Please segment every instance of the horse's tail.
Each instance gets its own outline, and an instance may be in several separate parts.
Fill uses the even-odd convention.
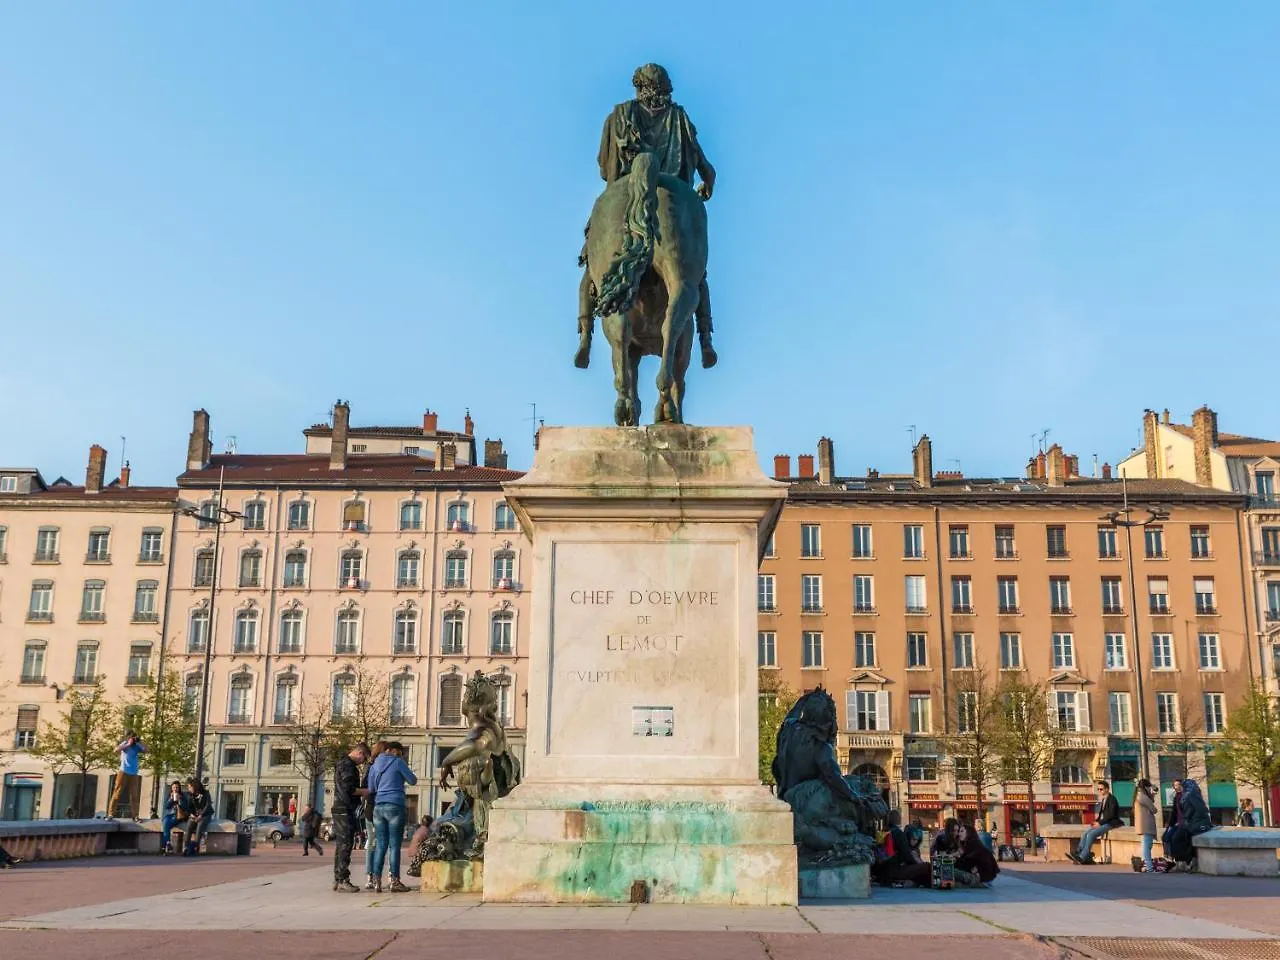
[[[634,303],[642,277],[650,265],[658,237],[657,190],[659,171],[653,153],[645,152],[635,156],[628,177],[629,192],[622,235],[622,249],[611,261],[601,280],[597,298],[597,313],[602,317],[628,310]]]

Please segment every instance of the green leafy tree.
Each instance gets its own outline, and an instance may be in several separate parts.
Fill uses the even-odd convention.
[[[1058,727],[1056,711],[1052,711],[1049,702],[1050,691],[1045,683],[1032,681],[1022,676],[1009,676],[999,686],[1000,709],[996,740],[996,747],[1002,759],[1001,780],[1026,785],[1029,839],[1034,841],[1035,827],[1033,786],[1035,781],[1048,773],[1067,735]]]
[[[197,718],[194,712],[187,710],[183,700],[183,677],[175,670],[167,671],[156,680],[150,681],[145,689],[124,707],[125,727],[134,731],[146,746],[147,751],[142,758],[144,766],[153,777],[153,806],[159,795],[159,785],[174,776],[184,777],[193,773],[196,765]]]
[[[1270,788],[1280,781],[1280,704],[1252,683],[1243,700],[1231,713],[1221,742],[1213,751],[1211,768],[1223,779],[1231,780],[1258,788],[1262,791],[1265,822],[1269,825],[1275,823],[1275,812],[1270,805]]]
[[[776,671],[761,669],[759,673],[758,723],[759,727],[759,774],[762,784],[775,785],[771,768],[776,752],[777,734],[787,714],[798,699],[798,694],[781,680]]]
[[[979,819],[988,820],[987,790],[1001,781],[1003,768],[1000,747],[1003,725],[1004,706],[1000,691],[985,663],[979,660],[973,669],[954,672],[954,701],[946,706],[951,712],[950,730],[956,731],[946,739],[947,748],[954,761],[957,781],[975,783]]]
[[[91,689],[74,688],[66,698],[66,712],[55,722],[46,721],[41,726],[35,746],[28,752],[49,763],[57,774],[69,767],[80,775],[80,792],[78,811],[83,817],[89,805],[87,776],[91,770],[114,767],[118,760],[117,748],[122,731],[120,709],[107,698],[102,677],[98,677]]]

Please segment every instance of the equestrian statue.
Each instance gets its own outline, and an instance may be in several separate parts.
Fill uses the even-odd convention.
[[[618,425],[637,426],[641,412],[636,381],[641,356],[658,356],[656,423],[682,423],[686,372],[690,361],[695,320],[703,368],[712,367],[718,358],[712,344],[711,307],[706,275],[708,254],[705,202],[712,196],[716,174],[698,142],[696,129],[683,108],[671,101],[672,85],[666,70],[655,63],[637,68],[632,79],[637,97],[615,107],[605,122],[598,158],[600,173],[607,186],[593,206],[579,263],[585,268],[579,290],[579,346],[574,362],[579,369],[588,367],[595,317],[599,316],[612,350],[616,394],[615,421]],[[694,190],[695,173],[702,182]]]

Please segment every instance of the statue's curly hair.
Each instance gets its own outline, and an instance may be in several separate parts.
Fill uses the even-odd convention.
[[[497,686],[478,669],[473,676],[467,681],[464,699],[467,704],[476,706],[481,714],[490,719],[496,717],[498,701]]]
[[[664,92],[670,94],[673,89],[670,78],[666,70],[661,65],[654,63],[648,63],[636,69],[632,78],[632,84],[637,90],[644,86],[655,86]]]

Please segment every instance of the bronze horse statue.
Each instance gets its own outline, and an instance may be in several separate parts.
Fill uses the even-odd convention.
[[[682,423],[686,373],[689,365],[694,334],[693,316],[700,299],[699,286],[706,272],[708,253],[706,213],[703,200],[689,183],[660,171],[655,155],[645,152],[634,157],[630,172],[609,184],[593,206],[586,248],[588,268],[597,293],[595,309],[612,349],[616,393],[615,422],[621,426],[637,426],[641,412],[636,379],[641,356],[658,356],[656,423]]]

